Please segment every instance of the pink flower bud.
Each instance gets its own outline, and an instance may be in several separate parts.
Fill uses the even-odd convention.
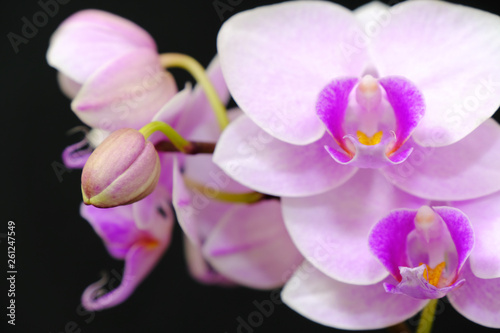
[[[81,179],[83,200],[85,204],[105,208],[129,204],[141,200],[152,192],[158,183],[160,172],[160,161],[154,146],[150,141],[146,141],[143,135],[137,130],[128,128],[115,131],[104,140],[96,149],[89,158],[83,169]]]

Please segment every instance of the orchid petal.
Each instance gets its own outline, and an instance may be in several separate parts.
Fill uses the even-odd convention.
[[[465,284],[447,295],[450,302],[457,311],[465,317],[472,321],[484,326],[495,328],[500,328],[500,298],[500,278],[488,279],[480,279],[473,274],[467,263],[463,268],[460,276],[466,280]]]
[[[57,79],[59,85],[62,91],[68,98],[73,99],[78,93],[82,86],[83,85],[73,80],[60,72],[58,72]]]
[[[390,152],[388,152],[390,155],[398,150],[410,136],[424,115],[425,111],[425,106],[423,96],[415,85],[404,77],[390,76],[388,77],[384,77],[378,80],[380,84],[384,89],[386,93],[388,101],[393,108],[396,122],[396,129],[395,134],[396,140]]]
[[[199,247],[203,244],[215,225],[232,206],[231,204],[212,200],[209,195],[196,190],[192,191],[188,188],[179,169],[178,163],[176,160],[173,170],[173,197],[172,201],[177,217],[179,223],[189,241]]]
[[[358,78],[339,78],[334,80],[330,83],[320,92],[316,106],[316,111],[319,118],[325,125],[328,131],[332,136],[337,144],[347,152],[350,152],[344,141],[345,132],[343,126],[346,111],[349,101],[349,96],[354,87],[359,80]]]
[[[203,247],[203,253],[211,265],[225,276],[242,285],[260,289],[276,288],[284,284],[292,268],[298,266],[303,259],[291,240],[287,232],[282,219],[280,204],[278,200],[267,200],[250,205],[234,206],[222,219],[216,226],[206,241]]]
[[[303,255],[325,274],[339,281],[354,284],[370,284],[378,282],[385,278],[388,273],[371,252],[368,245],[368,236],[373,225],[390,211],[401,207],[416,208],[420,207],[426,201],[411,196],[390,185],[376,170],[368,169],[361,169],[354,177],[340,187],[325,193],[314,196],[301,198],[282,198],[283,213],[286,226],[294,242]]]
[[[222,69],[232,96],[241,109],[259,126],[267,132],[278,139],[289,143],[303,145],[319,140],[323,135],[325,130],[323,125],[316,116],[315,109],[318,94],[333,78],[341,76],[360,76],[363,72],[366,55],[365,50],[359,50],[353,54],[346,54],[348,35],[360,33],[357,21],[350,11],[336,4],[325,2],[305,2],[295,1],[257,8],[252,10],[237,14],[224,23],[218,35],[218,48]]]
[[[140,49],[126,54],[116,59],[105,67],[93,73],[84,84],[72,103],[72,108],[75,113],[83,122],[92,127],[102,128],[108,130],[113,130],[126,127],[138,129],[150,121],[153,117],[177,91],[176,85],[172,75],[161,68],[158,53],[147,49]]]
[[[435,148],[425,148],[413,144],[414,151],[404,163],[382,169],[383,174],[395,185],[405,191],[414,195],[434,200],[465,200],[487,195],[500,190],[500,126],[494,119],[489,119],[480,126],[473,132],[462,140],[450,146]]]
[[[408,258],[406,250],[406,245],[408,236],[415,228],[415,217],[418,211],[414,210],[401,209],[393,211],[387,216],[382,219],[375,225],[371,231],[368,239],[370,250],[385,267],[393,277],[400,281],[402,278],[399,267],[409,266]]]
[[[331,138],[328,134],[322,139],[310,145],[304,146],[293,145],[276,139],[257,126],[249,117],[243,115],[230,124],[222,134],[217,144],[213,157],[215,163],[235,180],[257,191],[274,195],[297,196],[311,195],[323,192],[336,187],[343,183],[356,172],[356,168],[341,165],[334,163],[322,147],[327,143],[331,143]]]
[[[371,40],[370,47],[372,58],[381,76],[401,75],[414,82],[425,97],[426,114],[412,136],[419,145],[438,147],[451,144],[463,138],[494,113],[500,104],[499,83],[493,79],[500,77],[500,68],[497,63],[500,56],[500,18],[496,15],[483,11],[442,1],[409,1],[393,6],[387,25]],[[426,64],[424,70],[414,64]]]
[[[358,21],[360,22],[365,29],[365,32],[370,32],[373,25],[382,24],[381,22],[383,18],[382,15],[388,16],[390,11],[391,7],[386,4],[379,1],[372,1],[359,7],[354,10],[353,13]]]
[[[140,233],[135,226],[132,214],[132,205],[102,209],[92,206],[88,206],[83,204],[80,207],[80,215],[89,222],[99,236],[103,241],[110,255],[117,259],[124,259],[127,253],[133,245],[140,237]]]
[[[459,202],[454,202],[452,205],[463,211],[469,218],[473,226],[476,242],[469,260],[472,272],[479,278],[484,279],[500,278],[500,253],[499,249],[500,229],[500,191],[489,196],[467,201]]]
[[[76,82],[82,84],[97,70],[117,58],[137,49],[144,48],[156,53],[156,44],[150,35],[143,29],[134,23],[121,17],[99,10],[83,10],[67,18],[59,27],[51,38],[47,56],[48,63]]]
[[[150,245],[148,244],[135,244],[127,253],[125,260],[126,261],[124,273],[120,286],[113,290],[99,297],[103,283],[99,281],[87,287],[82,296],[82,304],[87,311],[97,311],[115,306],[123,302],[133,293],[136,288],[142,281],[153,269],[161,257],[165,249],[167,244]]]
[[[149,205],[149,211],[136,204],[105,209],[82,205],[81,210],[82,217],[86,218],[103,240],[111,255],[118,259],[125,259],[125,270],[120,286],[113,290],[101,296],[105,281],[99,281],[87,287],[82,296],[82,304],[88,311],[97,311],[117,305],[127,299],[155,266],[170,243],[174,217],[163,191],[157,188],[151,195],[150,199],[143,203]],[[146,220],[141,222],[134,221],[135,217]],[[137,229],[137,225],[145,226],[142,230]]]
[[[440,216],[447,227],[457,252],[457,264],[456,271],[458,274],[471,253],[474,246],[474,232],[468,217],[458,209],[451,207],[433,207],[433,210]]]
[[[373,285],[362,286],[343,283],[330,278],[316,269],[310,263],[305,262],[286,284],[282,292],[282,298],[285,303],[294,310],[309,319],[321,324],[341,329],[354,330],[375,329],[391,326],[410,318],[424,307],[427,301],[413,299],[405,296],[386,293],[383,287],[383,282],[390,283],[395,281],[392,277],[388,277],[383,281]]]
[[[205,284],[214,285],[231,286],[236,284],[230,280],[213,269],[208,263],[205,258],[199,245],[193,243],[186,237],[184,237],[184,248],[186,260],[188,267],[189,273],[198,281]]]

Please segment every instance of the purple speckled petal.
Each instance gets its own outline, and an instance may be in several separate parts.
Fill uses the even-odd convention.
[[[77,169],[79,168],[83,168],[88,159],[92,153],[93,149],[90,147],[83,149],[82,148],[88,145],[87,139],[83,139],[83,140],[67,147],[63,151],[62,155],[62,159],[66,167],[71,168]]]
[[[104,11],[91,9],[78,12],[63,21],[51,38],[47,56],[48,63],[73,80],[81,84],[100,67],[133,50],[144,48],[156,52],[156,44],[150,35],[138,25],[126,19]]]
[[[295,273],[285,286],[282,292],[282,298],[285,304],[305,317],[318,323],[337,328],[351,330],[359,330],[383,328],[397,324],[413,316],[425,306],[428,301],[415,299],[405,296],[386,293],[382,283],[394,283],[395,279],[390,276],[383,281],[375,284],[362,286],[343,283],[330,278],[316,269],[306,261]]]
[[[349,100],[349,96],[354,87],[359,80],[358,78],[353,78],[348,77],[344,78],[338,78],[331,82],[320,92],[316,106],[316,112],[318,116],[325,125],[328,131],[332,136],[338,145],[347,153],[352,153],[346,145],[344,139],[345,134],[343,126],[345,115]]]
[[[319,195],[301,198],[282,198],[283,212],[286,226],[296,245],[304,256],[323,272],[329,276],[343,282],[355,284],[371,284],[382,280],[388,275],[387,271],[370,251],[368,244],[368,238],[371,228],[390,211],[402,207],[416,209],[426,202],[422,199],[413,197],[401,191],[389,184],[377,170],[369,169],[360,169],[354,177],[338,188]]]
[[[381,76],[401,75],[415,83],[425,98],[426,110],[424,117],[412,135],[416,142],[422,145],[435,147],[448,145],[458,141],[470,133],[480,124],[495,112],[500,104],[500,96],[498,92],[500,72],[498,61],[500,57],[500,16],[480,10],[443,1],[404,1],[391,8],[391,13],[385,26],[377,31],[370,40],[369,48],[372,59]]]
[[[453,145],[437,148],[430,147],[426,148],[413,144],[414,150],[410,156],[405,162],[398,165],[386,167],[382,171],[388,180],[403,190],[414,195],[434,200],[466,200],[488,195],[500,190],[500,126],[494,119],[489,119],[468,136]]]
[[[355,52],[348,52],[353,48],[351,36],[361,35],[362,32],[355,18],[349,10],[333,3],[318,1],[311,2],[293,1],[258,8],[235,15],[226,21],[219,32],[217,43],[222,69],[232,96],[241,109],[260,127],[273,136],[285,142],[303,145],[311,143],[321,138],[326,130],[316,115],[315,110],[318,94],[333,78],[345,76],[361,77],[367,56],[366,48],[356,48]]]
[[[482,198],[459,202],[453,202],[452,205],[463,211],[468,217],[474,228],[475,240],[475,244],[469,260],[471,269],[475,276],[483,279],[500,278],[500,253],[499,249],[500,231],[500,192]]]
[[[114,60],[106,66],[101,68],[95,72],[87,79],[71,104],[72,109],[81,120],[88,125],[110,131],[126,127],[138,129],[150,121],[153,117],[178,90],[172,75],[164,70],[161,66],[158,54],[152,50],[142,48],[128,53]]]
[[[242,285],[260,289],[266,289],[279,287],[285,283],[291,270],[299,265],[304,260],[294,245],[286,229],[282,218],[280,202],[276,200],[266,200],[250,205],[233,205],[232,209],[221,219],[207,239],[203,247],[203,252],[207,260],[216,270],[232,280]]]
[[[471,270],[467,262],[463,268],[460,277],[466,280],[465,284],[447,295],[448,298],[453,307],[466,318],[481,325],[493,328],[500,329],[500,278],[486,279],[481,279],[475,276]]]
[[[458,274],[471,253],[474,246],[474,234],[472,226],[467,216],[458,209],[451,207],[433,207],[433,209],[443,220],[447,227],[456,249],[457,253],[457,259],[458,261],[456,271]]]
[[[400,148],[410,136],[424,115],[425,111],[425,105],[423,96],[415,85],[410,81],[402,77],[392,76],[384,77],[378,80],[380,85],[384,88],[388,100],[394,111],[396,123],[395,135],[396,140],[388,153],[389,156]]]
[[[321,140],[305,146],[294,145],[279,140],[268,134],[254,123],[248,116],[242,115],[226,128],[217,144],[212,160],[223,170],[235,180],[257,191],[274,195],[299,196],[311,195],[323,192],[336,187],[343,183],[356,172],[356,168],[335,163],[324,149],[324,145],[334,143],[330,135],[326,134]]]
[[[414,221],[416,214],[416,210],[400,209],[392,212],[377,223],[373,228],[370,233],[368,241],[370,249],[377,258],[386,268],[394,278],[395,277],[399,282],[401,279],[399,266],[409,266],[406,250],[407,239],[410,232],[415,229],[415,225]]]
[[[432,299],[441,298],[447,295],[449,292],[462,285],[466,281],[462,279],[447,287],[439,288],[429,283],[424,277],[425,265],[421,265],[414,268],[400,267],[400,274],[402,278],[401,282],[396,285],[385,283],[384,287],[388,293],[399,294],[403,294],[418,299]]]

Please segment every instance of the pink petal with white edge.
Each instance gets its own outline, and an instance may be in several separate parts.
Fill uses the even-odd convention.
[[[386,181],[378,171],[371,169],[361,169],[355,176],[339,188],[314,196],[299,198],[282,198],[283,213],[286,226],[294,242],[304,256],[325,274],[339,281],[354,284],[365,285],[379,282],[388,275],[387,271],[371,252],[368,245],[368,236],[372,227],[391,210],[403,207],[410,208],[418,208],[426,201],[411,196],[399,190]]]
[[[320,140],[309,145],[301,146],[290,144],[274,138],[259,127],[246,115],[242,115],[226,128],[217,144],[213,157],[214,162],[235,180],[257,191],[279,196],[303,196],[317,194],[339,186],[346,181],[356,172],[356,168],[349,166],[344,166],[334,162],[324,148],[325,145],[331,145],[335,144],[328,133]]]
[[[480,279],[473,274],[467,262],[463,268],[460,278],[464,278],[466,281],[462,286],[447,295],[450,302],[457,311],[470,320],[484,326],[495,328],[500,328],[500,278],[488,279]]]
[[[407,160],[401,164],[383,168],[382,172],[390,182],[410,194],[434,200],[466,200],[490,194],[500,190],[500,126],[494,119],[488,119],[473,132],[462,140],[449,146],[436,148],[430,147],[426,148],[413,144],[414,150]]]
[[[257,8],[233,16],[223,25],[219,33],[217,43],[222,69],[230,91],[237,104],[259,126],[274,137],[289,143],[304,145],[320,139],[326,130],[316,115],[315,108],[318,93],[333,79],[340,76],[359,76],[363,73],[366,56],[365,49],[350,55],[345,53],[350,36],[361,33],[356,19],[349,10],[333,3],[294,1]]]
[[[285,286],[281,295],[284,303],[303,316],[320,324],[341,329],[354,330],[377,329],[394,325],[413,316],[426,305],[427,300],[417,300],[406,296],[386,293],[382,283],[395,283],[394,278],[388,277],[380,283],[363,286],[348,284],[337,281],[323,274],[310,263],[306,261],[295,273]]]
[[[475,239],[475,245],[469,259],[472,272],[479,278],[484,279],[500,278],[500,253],[499,249],[500,231],[500,192],[477,199],[459,202],[453,202],[452,205],[463,211],[468,217],[474,229]]]
[[[76,115],[85,123],[90,126],[105,129],[109,131],[125,127],[138,129],[149,122],[152,118],[177,91],[176,85],[172,75],[161,68],[158,55],[155,51],[140,49],[124,55],[105,67],[91,75],[73,101],[71,106]]]
[[[425,97],[426,114],[412,136],[416,142],[424,146],[438,147],[448,145],[458,141],[470,133],[495,112],[500,104],[499,82],[495,79],[500,77],[500,67],[497,62],[500,57],[500,19],[497,15],[471,8],[442,1],[409,1],[394,6],[385,27],[381,28],[376,36],[372,38],[370,46],[373,61],[381,77],[391,75],[401,75],[414,82]]]
[[[144,48],[157,52],[156,44],[150,35],[143,29],[131,21],[110,13],[103,11],[91,9],[78,12],[63,21],[51,38],[47,56],[48,63],[73,80],[82,84],[97,70],[117,58],[137,49]]]
[[[278,200],[266,200],[250,205],[242,205],[234,206],[215,227],[203,247],[203,252],[207,260],[215,269],[235,282],[249,287],[261,289],[269,289],[278,287],[284,284],[292,271],[302,262],[303,258],[295,247],[289,236],[282,220],[280,204]]]

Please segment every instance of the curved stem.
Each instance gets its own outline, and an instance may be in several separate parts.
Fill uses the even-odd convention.
[[[166,68],[171,67],[178,67],[187,70],[196,80],[204,90],[206,95],[218,121],[221,131],[230,123],[226,113],[226,109],[219,97],[214,87],[208,78],[203,67],[193,58],[187,55],[176,53],[166,53],[160,55],[160,59],[162,66]]]
[[[194,189],[198,191],[204,195],[212,199],[225,202],[250,204],[258,202],[266,196],[262,193],[254,192],[236,193],[226,192],[218,190],[214,190],[213,188],[209,188],[189,178],[185,177],[184,181],[187,187]]]
[[[182,137],[178,132],[169,125],[163,122],[159,121],[154,121],[142,127],[139,131],[143,134],[146,139],[152,134],[157,131],[161,131],[165,136],[170,139],[171,143],[181,152],[185,153],[191,150],[191,143],[187,140]]]
[[[429,301],[429,302],[423,310],[420,317],[419,325],[418,325],[416,333],[430,333],[431,331],[434,319],[435,312],[437,305],[437,299],[433,299]]]

